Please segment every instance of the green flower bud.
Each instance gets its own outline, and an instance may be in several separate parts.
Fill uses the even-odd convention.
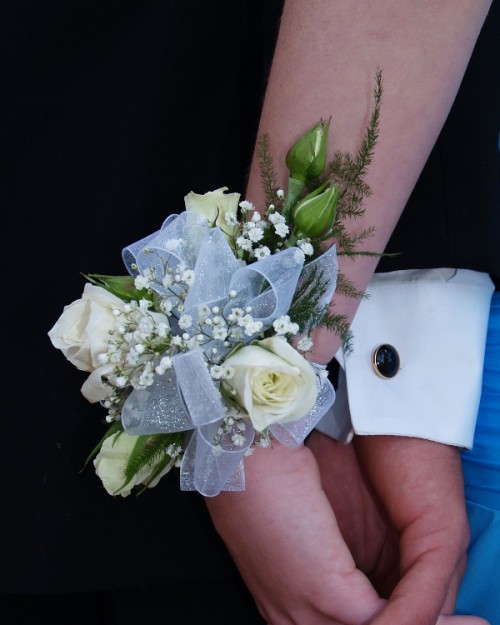
[[[100,286],[116,296],[125,301],[145,299],[151,299],[151,295],[144,290],[137,290],[134,285],[134,276],[111,276],[99,274],[83,274],[93,285]]]
[[[289,150],[286,157],[286,164],[290,172],[290,177],[304,182],[318,178],[321,174],[324,168],[326,159],[326,149],[330,120],[326,121],[322,120],[316,124],[308,131],[298,139],[298,140]]]
[[[296,205],[293,211],[293,218],[294,224],[302,234],[313,239],[326,235],[332,229],[336,215],[336,207],[339,195],[337,186],[333,185],[325,189],[324,184],[321,187],[305,197]]]

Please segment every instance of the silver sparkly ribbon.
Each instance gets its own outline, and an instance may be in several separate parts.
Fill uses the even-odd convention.
[[[178,216],[169,216],[160,230],[125,248],[122,254],[125,265],[133,276],[152,269],[157,282],[152,286],[160,295],[167,296],[167,291],[161,283],[168,266],[175,270],[180,265],[195,272],[195,282],[190,288],[185,301],[185,311],[197,320],[201,305],[224,306],[225,315],[234,307],[252,307],[252,317],[267,329],[278,318],[287,313],[298,285],[306,289],[314,277],[320,275],[325,284],[324,305],[328,305],[335,288],[338,268],[335,246],[304,267],[304,255],[296,248],[288,248],[249,265],[240,265],[220,228],[210,228],[206,219],[197,213],[187,211]],[[226,415],[224,402],[208,370],[203,349],[197,348],[173,357],[173,369],[162,375],[156,375],[153,384],[144,389],[134,389],[123,406],[122,421],[125,431],[132,435],[192,431],[181,465],[181,490],[197,490],[203,496],[214,496],[223,490],[245,490],[243,458],[254,442],[255,429],[247,422],[242,445],[236,445],[227,437],[220,438],[219,430]],[[327,378],[317,374],[317,402],[308,414],[293,422],[272,425],[269,429],[273,436],[286,447],[298,447],[334,402],[335,392]],[[228,293],[235,290],[236,296],[228,301]]]

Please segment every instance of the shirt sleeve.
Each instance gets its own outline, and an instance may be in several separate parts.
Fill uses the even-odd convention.
[[[374,275],[351,326],[353,337],[353,351],[346,355],[340,350],[336,357],[341,366],[336,403],[318,425],[316,429],[347,443],[354,434],[369,435],[399,435],[423,438],[464,448],[471,448],[480,397],[485,343],[491,296],[494,290],[493,283],[487,274],[461,269],[433,269],[429,270],[408,270]],[[389,356],[390,366],[385,368],[383,362],[376,363],[376,351]]]

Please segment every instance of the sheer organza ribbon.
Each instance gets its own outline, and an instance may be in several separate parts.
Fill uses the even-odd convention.
[[[331,248],[318,258],[304,266],[304,254],[297,248],[289,248],[249,265],[242,265],[236,258],[220,228],[210,228],[205,218],[191,211],[167,218],[161,230],[123,249],[124,262],[132,276],[152,270],[156,280],[152,287],[163,297],[173,295],[161,284],[167,268],[175,270],[180,264],[186,269],[194,269],[195,279],[184,302],[186,313],[197,319],[202,306],[220,306],[226,315],[234,307],[252,307],[253,320],[262,321],[264,330],[289,310],[295,291],[299,287],[306,292],[313,277],[320,274],[324,287],[323,301],[326,306],[334,292],[338,270],[335,248]],[[250,422],[242,433],[244,440],[243,445],[235,445],[226,437],[220,440],[219,429],[226,415],[224,402],[207,368],[205,354],[215,343],[210,342],[199,348],[173,356],[173,367],[168,373],[155,376],[153,384],[144,389],[134,389],[123,406],[122,421],[125,430],[132,435],[192,431],[181,465],[181,489],[197,491],[206,496],[215,496],[222,490],[243,490],[245,486],[243,459],[253,443],[255,432]],[[319,366],[313,365],[317,370],[317,400],[313,409],[297,421],[270,426],[271,434],[287,447],[298,447],[334,402],[335,392],[329,380],[320,374]],[[237,294],[229,299],[231,291]],[[245,337],[249,343],[253,337]]]

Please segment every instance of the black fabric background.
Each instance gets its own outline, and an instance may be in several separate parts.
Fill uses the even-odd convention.
[[[89,595],[79,604],[73,595],[51,602],[24,597],[20,603],[12,594],[77,593],[148,587],[148,603],[153,602],[154,588],[165,598],[165,613],[183,612],[190,597],[184,590],[196,581],[197,596],[225,594],[215,587],[223,582],[233,591],[221,605],[249,601],[222,544],[212,528],[201,497],[180,491],[175,477],[140,498],[111,498],[103,489],[91,466],[81,472],[83,461],[103,433],[103,409],[87,403],[78,391],[85,378],[52,347],[46,334],[67,304],[80,297],[85,282],[79,272],[122,274],[121,248],[159,227],[168,213],[183,211],[183,196],[191,190],[201,193],[224,185],[242,192],[253,146],[261,100],[279,17],[280,2],[186,1],[181,2],[76,0],[2,3],[0,40],[1,64],[0,84],[2,233],[6,246],[2,313],[5,351],[3,390],[1,472],[3,477],[0,531],[0,591],[7,594],[0,606],[0,622],[12,622],[26,611],[48,609],[53,619],[61,606],[75,605],[75,614],[65,621],[75,623],[101,595]],[[121,612],[134,614],[132,592]],[[163,588],[168,584],[177,607],[170,606]],[[214,611],[214,622],[233,622],[220,615]],[[201,621],[203,603],[195,608]],[[2,621],[2,605],[10,610]],[[123,599],[115,593],[117,607]]]
[[[20,1],[2,2],[0,27],[1,145],[0,190],[3,238],[5,245],[2,304],[4,370],[0,470],[3,475],[0,532],[0,623],[34,622],[45,615],[54,622],[132,622],[139,615],[184,612],[196,587],[199,600],[193,621],[212,622],[202,608],[212,597],[219,605],[210,615],[214,623],[231,623],[232,604],[243,606],[249,622],[260,622],[224,548],[212,528],[202,501],[196,494],[180,493],[175,479],[167,479],[140,498],[111,498],[102,488],[91,467],[80,473],[83,460],[102,434],[103,409],[87,404],[78,391],[86,376],[75,369],[51,346],[46,334],[66,304],[80,297],[85,282],[78,272],[122,273],[121,248],[159,226],[167,214],[183,210],[183,197],[190,189],[201,193],[225,185],[232,191],[243,191],[280,11],[278,0],[158,1]],[[380,270],[427,266],[468,266],[500,274],[498,192],[498,108],[490,105],[498,100],[498,4],[495,0],[497,31],[491,26],[472,62],[461,94],[389,247],[403,253],[396,259],[383,259]],[[230,590],[221,603],[219,593],[224,584]]]
[[[499,143],[500,121],[500,2],[495,0],[476,45],[454,105],[400,220],[387,247],[386,252],[398,252],[399,256],[382,258],[377,271],[391,271],[411,268],[460,267],[491,273],[500,289],[500,162]]]

